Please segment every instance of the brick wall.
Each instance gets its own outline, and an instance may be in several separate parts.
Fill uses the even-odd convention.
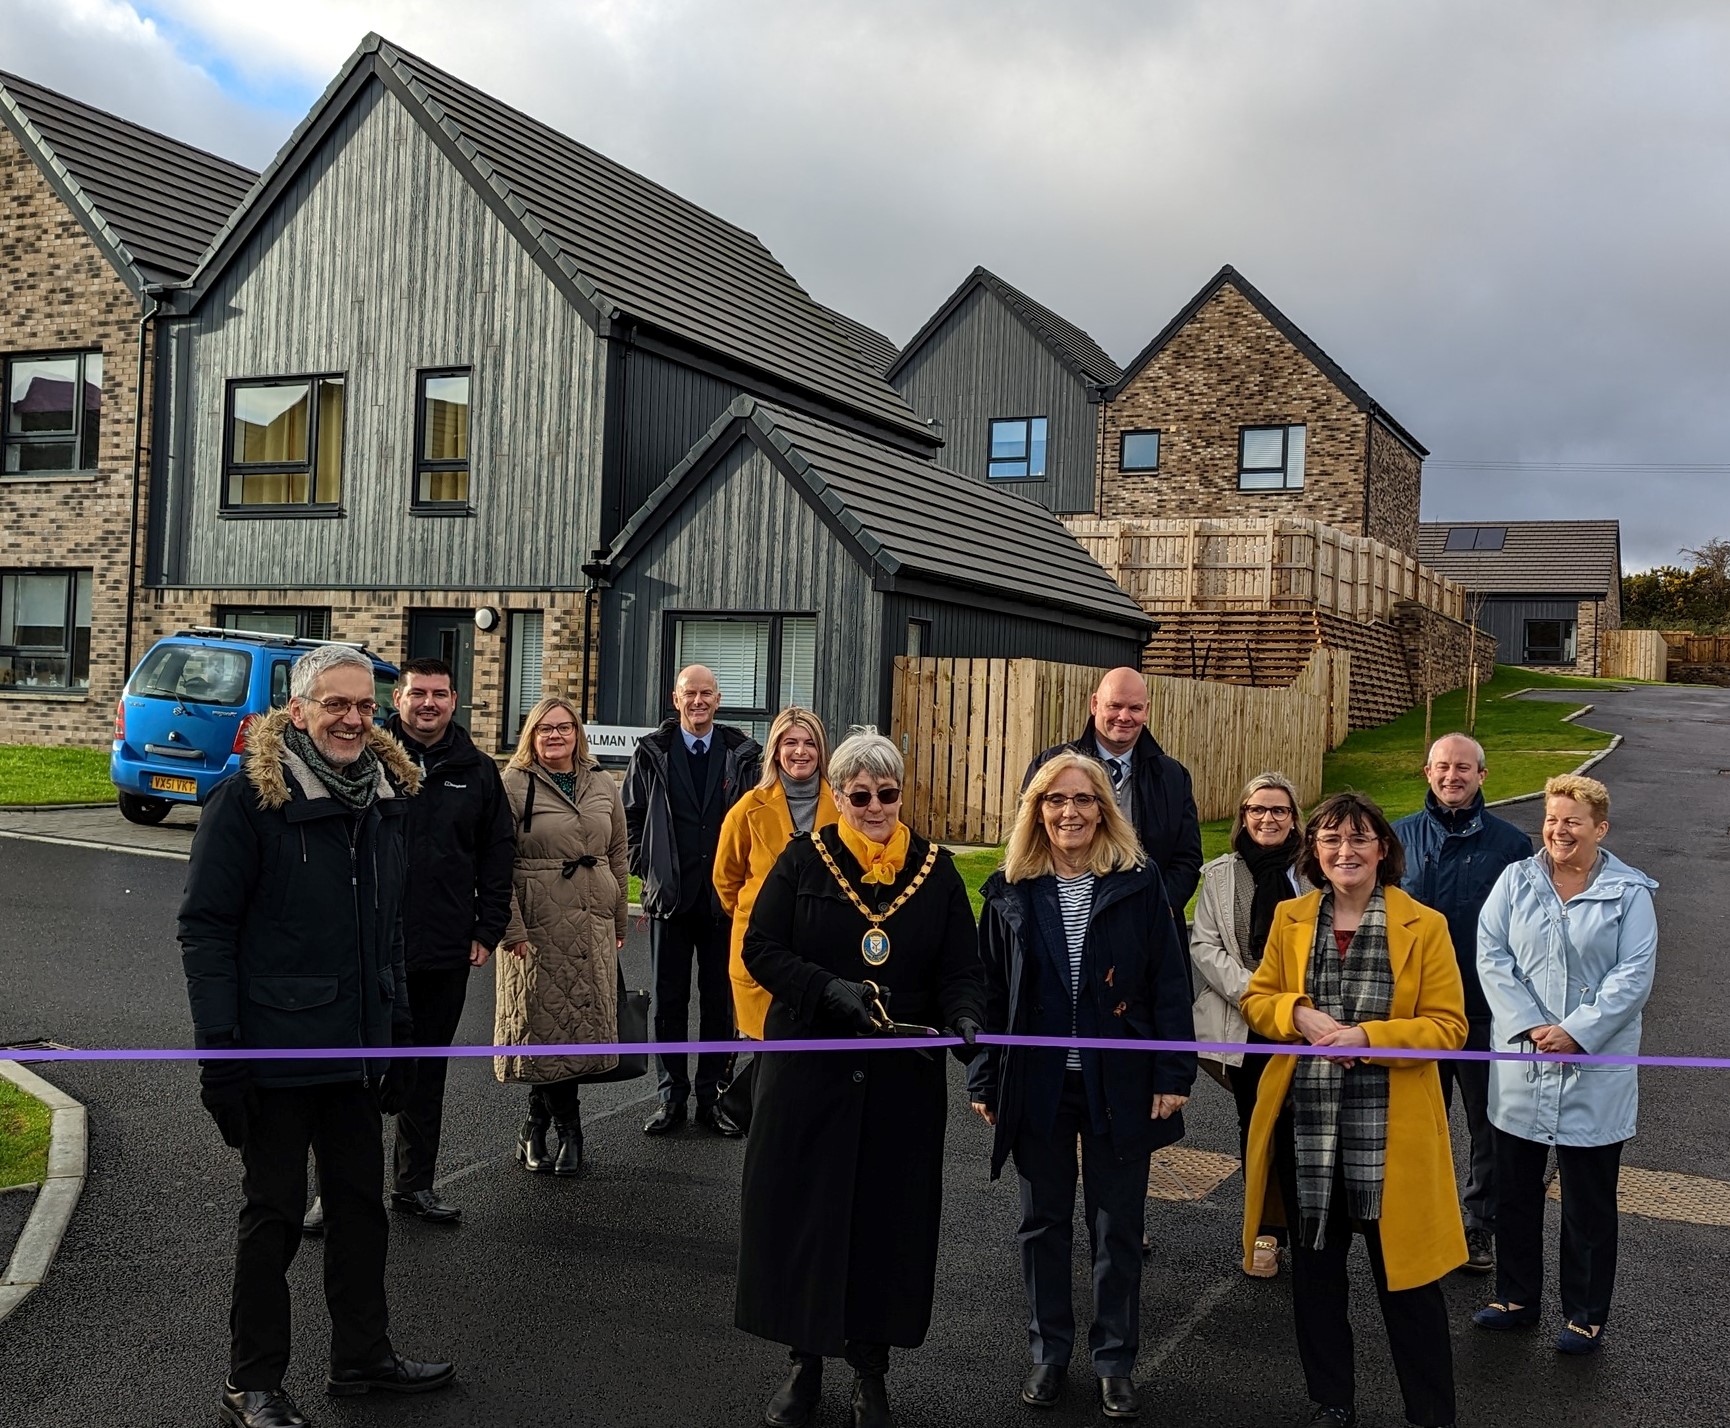
[[[1474,637],[1469,625],[1409,600],[1395,606],[1391,622],[1399,637],[1413,703],[1421,702],[1426,694],[1437,695],[1467,686],[1474,662],[1480,685],[1493,677],[1497,648],[1496,638],[1479,630]]]
[[[331,639],[363,642],[380,657],[395,664],[406,658],[410,610],[495,607],[503,614],[497,630],[476,633],[472,683],[470,733],[484,750],[500,752],[506,705],[508,611],[539,610],[543,611],[543,694],[562,693],[582,707],[584,596],[579,592],[546,593],[407,590],[308,589],[291,592],[236,589],[187,591],[178,589],[141,592],[135,625],[137,649],[142,652],[157,638],[191,626],[216,624],[216,610],[221,606],[266,607],[274,605],[329,607]],[[595,708],[594,687],[598,674],[599,601],[595,604],[595,657],[591,657],[589,709]]]
[[[1369,425],[1370,496],[1367,534],[1399,550],[1415,556],[1417,551],[1422,459],[1417,453],[1379,421],[1371,419]]]
[[[0,355],[100,349],[104,359],[98,470],[70,477],[24,480],[0,476],[0,568],[92,570],[90,687],[87,693],[59,695],[27,693],[0,686],[0,743],[106,745],[111,739],[114,710],[127,672],[122,668],[130,538],[139,304],[9,130],[0,126],[0,270],[6,278],[6,301],[0,309]]]
[[[1365,517],[1366,416],[1230,284],[1223,285],[1104,411],[1102,517],[1308,516],[1356,535],[1368,534]],[[1305,424],[1306,428],[1305,486],[1298,491],[1242,491],[1238,489],[1239,430],[1244,426]],[[1159,471],[1145,474],[1120,472],[1117,462],[1122,431],[1160,430]],[[1411,520],[1415,542],[1416,502],[1412,502]]]

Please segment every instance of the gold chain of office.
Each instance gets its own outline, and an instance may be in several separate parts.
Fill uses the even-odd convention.
[[[813,833],[812,842],[826,867],[846,896],[870,925],[860,944],[861,955],[868,965],[878,968],[886,963],[892,953],[892,944],[881,924],[902,907],[922,885],[936,864],[939,849],[935,843],[930,845],[924,862],[918,873],[888,907],[879,912],[872,911],[847,879],[831,855],[819,833]]]

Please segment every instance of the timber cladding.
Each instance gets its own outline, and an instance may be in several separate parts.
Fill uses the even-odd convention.
[[[0,742],[103,747],[111,741],[114,712],[127,672],[122,666],[128,581],[139,307],[120,277],[9,130],[0,126],[0,262],[9,288],[0,326],[0,355],[99,350],[103,356],[101,430],[95,470],[40,479],[0,478],[0,568],[92,571],[89,689],[71,693],[28,693],[0,684]]]
[[[1201,512],[1219,516],[1304,515],[1357,535],[1374,535],[1384,540],[1398,523],[1372,530],[1369,514],[1381,501],[1367,497],[1370,418],[1231,284],[1225,283],[1105,407],[1100,448],[1102,517],[1186,517]],[[1239,433],[1245,426],[1305,425],[1306,431],[1304,485],[1298,490],[1239,491]],[[1118,462],[1123,432],[1159,430],[1159,470],[1148,473],[1123,472]],[[1402,549],[1415,547],[1417,504],[1415,491],[1409,496],[1411,540]]]
[[[1089,723],[1089,699],[1104,669],[1026,659],[899,658],[895,660],[892,734],[906,758],[907,820],[917,831],[944,842],[991,845],[1004,841],[1013,827],[1026,768],[1042,749],[1077,737]],[[1323,753],[1344,731],[1343,705],[1350,682],[1350,657],[1317,647],[1296,680],[1285,688],[1260,688],[1149,675],[1149,729],[1165,750],[1189,769],[1201,819],[1230,817],[1247,779],[1266,769],[1279,769],[1292,779],[1306,805],[1320,798]]]

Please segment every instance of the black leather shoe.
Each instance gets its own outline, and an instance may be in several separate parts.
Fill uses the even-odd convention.
[[[1106,1417],[1117,1419],[1131,1419],[1139,1416],[1141,1409],[1141,1400],[1131,1378],[1126,1376],[1102,1376],[1099,1380],[1101,1410]]]
[[[516,1160],[531,1172],[545,1173],[551,1170],[552,1158],[547,1146],[547,1135],[550,1122],[531,1116],[523,1122],[518,1134],[516,1149]]]
[[[453,1224],[460,1220],[462,1213],[460,1208],[440,1201],[431,1188],[410,1192],[392,1192],[391,1203],[394,1210],[421,1218],[431,1223]]]
[[[322,1197],[316,1196],[303,1217],[302,1231],[304,1236],[316,1238],[324,1235],[325,1225]]]
[[[695,1115],[696,1124],[718,1135],[728,1138],[741,1138],[744,1133],[743,1128],[717,1104],[698,1105]]]
[[[364,1394],[375,1390],[400,1393],[423,1393],[443,1388],[455,1380],[456,1367],[453,1363],[415,1361],[393,1353],[389,1360],[364,1369],[330,1369],[325,1390],[332,1396],[348,1396]]]
[[[1358,1419],[1354,1409],[1316,1405],[1311,1417],[1305,1422],[1315,1428],[1357,1428]]]
[[[583,1158],[583,1131],[579,1122],[558,1122],[557,1127],[560,1139],[560,1145],[552,1167],[554,1175],[570,1177],[580,1177],[587,1171]]]
[[[1021,1392],[1022,1402],[1030,1407],[1050,1408],[1056,1405],[1061,1395],[1066,1379],[1066,1366],[1053,1364],[1039,1364],[1032,1367],[1024,1382]]]
[[[667,1134],[683,1126],[687,1119],[687,1109],[685,1103],[661,1102],[653,1114],[648,1118],[643,1127],[644,1133],[651,1136]]]
[[[772,1396],[765,1408],[763,1422],[770,1428],[802,1428],[811,1420],[819,1403],[823,1368],[822,1357],[815,1355],[796,1355],[788,1376]]]
[[[222,1422],[230,1428],[308,1428],[309,1421],[287,1395],[279,1389],[269,1390],[238,1390],[225,1381],[221,1396],[219,1415]]]
[[[893,1420],[887,1399],[885,1381],[882,1374],[856,1374],[851,1403],[853,1428],[893,1428]]]

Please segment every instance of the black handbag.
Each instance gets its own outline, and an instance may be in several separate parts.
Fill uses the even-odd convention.
[[[735,1054],[734,1063],[736,1068],[725,1088],[718,1097],[717,1106],[724,1112],[748,1134],[750,1128],[754,1103],[754,1079],[755,1057],[746,1060],[739,1066]]]
[[[617,1012],[617,1042],[622,1043],[646,1043],[649,1039],[648,1029],[651,995],[649,991],[627,989],[621,964],[618,971]],[[646,1052],[620,1053],[616,1067],[608,1071],[584,1074],[571,1079],[583,1084],[602,1084],[634,1080],[647,1074],[649,1058]]]

